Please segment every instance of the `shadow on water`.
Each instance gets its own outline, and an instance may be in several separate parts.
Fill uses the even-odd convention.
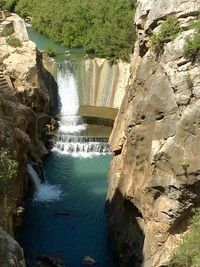
[[[109,227],[108,231],[109,233],[109,239],[111,242],[112,249],[117,259],[118,256],[118,261],[121,267],[141,267],[143,262],[143,254],[142,254],[145,236],[141,227],[143,223],[143,218],[141,213],[135,205],[129,200],[124,198],[119,190],[117,190],[111,202],[109,201],[106,202],[106,212],[109,219],[108,221]]]
[[[107,176],[110,159],[109,155],[90,158],[74,158],[69,156],[53,153],[47,157],[44,163],[44,167],[47,179],[51,184],[59,186],[61,193],[60,200],[51,202],[34,202],[32,198],[27,199],[24,221],[19,234],[19,242],[24,248],[28,267],[34,267],[37,256],[46,254],[57,253],[63,256],[66,263],[70,267],[75,267],[80,266],[81,257],[88,255],[92,256],[99,262],[98,266],[103,267],[116,267],[113,261],[107,237],[107,229],[104,208],[107,186]],[[66,216],[58,215],[65,212]]]

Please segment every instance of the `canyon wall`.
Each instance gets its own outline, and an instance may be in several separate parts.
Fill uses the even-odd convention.
[[[177,241],[187,229],[188,220],[191,216],[191,209],[200,205],[200,160],[200,73],[199,63],[190,61],[183,56],[183,48],[185,41],[185,37],[193,33],[189,26],[191,21],[197,19],[197,15],[200,8],[200,0],[138,0],[135,21],[137,28],[138,36],[135,51],[131,65],[131,73],[127,86],[127,90],[117,117],[110,141],[113,153],[113,157],[110,170],[109,186],[107,198],[107,208],[111,240],[122,267],[131,267],[135,266],[152,267],[168,266],[170,258]],[[151,31],[159,31],[161,22],[169,15],[177,16],[182,29],[175,39],[164,44],[163,51],[158,55],[155,50],[149,42],[149,35]]]
[[[125,62],[119,61],[115,64],[111,66],[106,59],[95,58],[93,59],[87,59],[77,64],[81,64],[77,68],[76,75],[79,82],[80,93],[80,105],[107,107],[114,108],[119,108],[123,99],[125,93],[125,89],[124,84],[126,84],[130,75],[130,64]]]
[[[51,93],[58,89],[54,78],[43,66],[42,54],[38,51],[34,43],[28,40],[24,21],[19,18],[15,13],[5,19],[3,25],[7,22],[11,21],[14,26],[14,30],[13,37],[18,38],[22,44],[16,47],[8,44],[7,37],[0,37],[0,148],[10,149],[12,156],[19,162],[19,172],[17,178],[11,181],[9,188],[10,188],[6,195],[0,195],[0,261],[0,265],[4,267],[21,267],[25,266],[22,250],[17,243],[8,233],[13,234],[13,227],[19,223],[19,217],[17,211],[23,204],[23,199],[27,189],[28,180],[27,167],[28,159],[40,164],[42,156],[48,153],[48,147],[44,147],[45,133],[57,123],[49,115],[55,107],[51,97]],[[2,257],[2,252],[6,249],[7,256]]]

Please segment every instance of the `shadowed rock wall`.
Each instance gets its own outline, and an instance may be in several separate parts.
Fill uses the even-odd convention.
[[[135,20],[138,32],[138,38],[132,64],[132,72],[128,82],[127,91],[118,114],[110,140],[113,153],[113,157],[110,170],[109,187],[107,198],[107,203],[109,219],[109,224],[112,228],[111,237],[116,251],[123,267],[135,266],[154,267],[168,266],[169,260],[177,241],[186,230],[191,209],[200,204],[200,183],[199,179],[200,167],[200,100],[199,63],[192,63],[183,57],[183,46],[185,42],[185,37],[193,32],[189,27],[190,21],[196,19],[200,4],[199,0],[194,1],[172,0],[168,1],[158,0],[137,0],[138,7]],[[177,17],[181,25],[182,30],[175,40],[165,44],[162,53],[158,56],[148,42],[150,30],[159,30],[159,24],[170,14]],[[188,77],[192,81],[188,83]],[[117,199],[115,195],[121,195]]]

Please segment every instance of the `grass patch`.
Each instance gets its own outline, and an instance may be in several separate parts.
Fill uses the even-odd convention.
[[[152,34],[149,39],[150,40],[150,44],[155,47],[156,52],[160,53],[163,50],[164,44],[173,40],[174,40],[181,31],[180,24],[178,20],[175,16],[170,16],[161,24],[160,31],[158,32],[152,33]]]
[[[6,39],[7,44],[11,46],[16,48],[17,47],[22,47],[22,42],[17,38],[13,36],[11,36]]]

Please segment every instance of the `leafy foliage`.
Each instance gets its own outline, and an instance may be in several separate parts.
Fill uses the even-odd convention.
[[[163,48],[164,44],[171,41],[175,39],[178,34],[181,30],[179,21],[178,20],[175,16],[168,16],[168,18],[161,24],[160,31],[157,33],[153,33],[150,37],[150,43],[154,46],[159,53]]]
[[[190,225],[189,232],[184,236],[174,254],[172,258],[170,266],[175,267],[183,267],[200,266],[200,253],[199,255],[200,247],[200,241],[199,243],[200,237],[200,208],[196,210],[194,215],[190,223]]]
[[[0,191],[4,193],[7,188],[8,183],[17,176],[18,170],[18,164],[15,160],[11,159],[11,155],[10,154],[7,150],[3,149],[1,149],[0,152]]]
[[[11,46],[16,48],[17,47],[21,47],[22,45],[21,41],[17,38],[13,36],[11,36],[6,39],[7,44]]]
[[[98,56],[107,58],[113,61],[120,58],[126,61],[129,61],[131,52],[133,52],[135,40],[134,13],[135,7],[132,0],[109,0],[105,1],[99,0],[61,0],[53,1],[45,0],[41,1],[37,0],[17,0],[15,8],[16,12],[23,16],[27,16],[28,15],[33,17],[32,23],[34,28],[41,33],[51,38],[51,39],[68,47],[84,47],[88,53],[94,53]]]
[[[2,37],[6,37],[11,35],[13,33],[13,29],[11,28],[4,28],[1,34]]]
[[[193,61],[194,60],[198,58],[199,58],[200,54],[200,16],[197,21],[196,21],[191,24],[191,28],[195,30],[195,34],[187,37],[186,40],[184,47],[184,54],[186,58],[188,58]]]
[[[54,56],[56,55],[56,50],[53,44],[52,43],[48,43],[50,44],[46,45],[45,50],[49,55],[53,57]]]
[[[200,56],[200,33],[195,34],[197,35],[191,36],[186,38],[186,42],[184,46],[184,54],[186,58],[188,58],[193,61],[194,60],[198,57]]]

